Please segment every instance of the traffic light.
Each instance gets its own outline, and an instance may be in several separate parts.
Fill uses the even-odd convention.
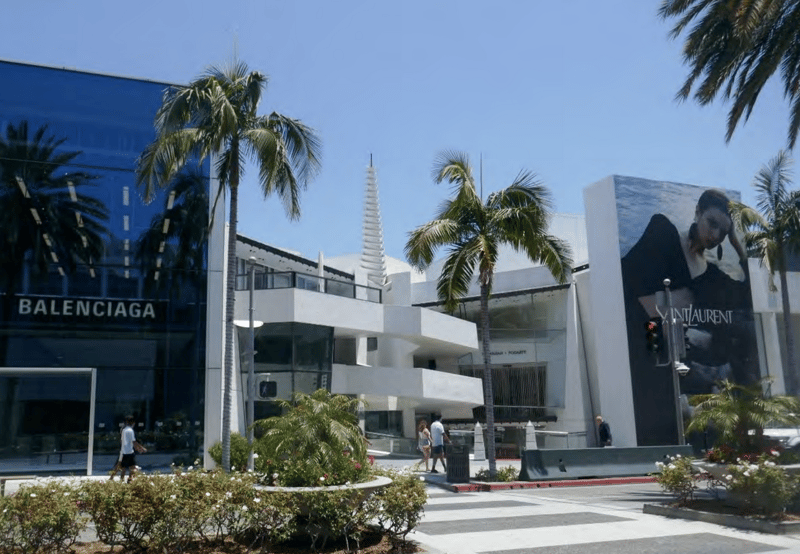
[[[259,375],[257,379],[256,388],[256,399],[264,400],[274,398],[277,396],[277,382],[270,380],[269,375]]]
[[[661,321],[657,319],[651,319],[645,323],[646,339],[646,345],[648,350],[652,352],[657,352],[661,350],[662,344]]]

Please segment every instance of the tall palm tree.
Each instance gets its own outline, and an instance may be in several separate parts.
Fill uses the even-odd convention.
[[[757,192],[757,210],[740,203],[732,203],[732,212],[736,223],[744,232],[745,245],[750,255],[759,258],[762,265],[766,267],[770,275],[769,285],[772,292],[776,290],[773,278],[775,271],[779,273],[788,370],[783,373],[787,379],[787,391],[796,395],[799,380],[787,278],[787,254],[791,252],[800,252],[800,192],[788,190],[792,183],[790,167],[793,161],[783,150],[759,170],[753,181],[753,185]]]
[[[690,96],[697,80],[702,79],[694,93],[695,99],[702,105],[710,104],[718,95],[733,101],[728,116],[726,140],[730,140],[741,118],[748,119],[763,87],[773,74],[779,71],[784,84],[784,95],[791,102],[788,136],[788,146],[793,149],[800,127],[800,21],[800,0],[663,0],[659,12],[662,18],[678,18],[670,34],[674,38],[680,36],[689,26],[693,25],[686,36],[683,51],[684,62],[690,67],[689,75],[676,96],[681,100]]]
[[[214,155],[216,174],[222,187],[230,190],[226,286],[224,382],[222,433],[223,466],[226,471],[230,469],[230,434],[233,374],[234,298],[236,270],[236,251],[238,190],[246,159],[254,161],[258,170],[259,184],[265,197],[275,193],[281,199],[290,218],[300,217],[299,193],[316,174],[320,165],[320,144],[313,130],[299,121],[274,112],[266,116],[259,116],[257,111],[268,77],[257,71],[250,71],[245,63],[236,61],[224,68],[210,67],[205,74],[185,86],[176,86],[167,90],[155,119],[157,137],[141,155],[137,171],[137,179],[146,200],[152,200],[157,189],[168,186],[173,177],[194,157],[200,162]]]
[[[561,284],[565,282],[570,272],[572,261],[569,247],[565,242],[547,233],[551,204],[549,192],[530,171],[522,170],[508,188],[490,194],[484,203],[477,191],[469,158],[463,153],[445,151],[438,156],[433,165],[433,178],[437,184],[447,180],[454,188],[454,197],[443,203],[436,218],[411,232],[405,248],[405,254],[411,265],[423,271],[431,264],[439,247],[450,247],[437,284],[437,293],[446,310],[453,311],[467,293],[477,265],[480,290],[480,323],[484,368],[483,375],[489,469],[492,476],[496,473],[493,387],[490,363],[490,329],[488,304],[500,246],[506,244],[526,254],[532,262],[544,264]]]

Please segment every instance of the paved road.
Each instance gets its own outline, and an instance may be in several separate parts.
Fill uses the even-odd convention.
[[[800,536],[779,536],[739,530],[706,523],[677,520],[642,513],[642,504],[666,500],[657,484],[628,485],[557,488],[478,493],[453,493],[432,485],[427,486],[430,497],[423,520],[410,537],[433,551],[448,554],[681,554],[702,553],[707,554],[800,553]]]

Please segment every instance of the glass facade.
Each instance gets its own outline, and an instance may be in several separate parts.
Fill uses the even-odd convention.
[[[167,84],[5,62],[0,64],[0,176],[0,399],[0,473],[38,472],[85,472],[91,442],[94,474],[108,472],[117,458],[121,422],[128,413],[136,418],[137,439],[149,449],[137,462],[146,469],[166,467],[177,457],[188,460],[202,451],[205,359],[207,247],[209,166],[194,165],[146,204],[134,179],[137,157],[154,138],[153,119]]]
[[[312,393],[321,388],[330,391],[332,370],[334,337],[333,328],[307,324],[288,322],[264,325],[254,330],[255,360],[254,373],[259,374],[270,373],[270,380],[276,382],[278,398],[289,400],[295,392]],[[242,390],[246,390],[248,345],[250,328],[238,327],[238,334]],[[260,401],[255,403],[255,420],[278,414],[275,407],[270,401]]]
[[[547,290],[499,294],[489,299],[490,321],[490,345],[495,406],[495,416],[498,421],[523,421],[541,419],[550,414],[550,408],[560,408],[564,406],[566,366],[566,319],[567,287],[558,287]],[[461,374],[482,379],[483,361],[480,353],[460,358],[459,363]],[[480,332],[480,302],[471,300],[461,303],[455,315],[476,323]],[[474,409],[477,418],[484,418],[484,407]]]

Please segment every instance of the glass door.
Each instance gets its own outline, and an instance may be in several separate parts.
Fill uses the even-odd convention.
[[[94,436],[93,426],[95,404],[96,368],[0,368],[0,474],[69,474],[84,473],[91,476]]]

